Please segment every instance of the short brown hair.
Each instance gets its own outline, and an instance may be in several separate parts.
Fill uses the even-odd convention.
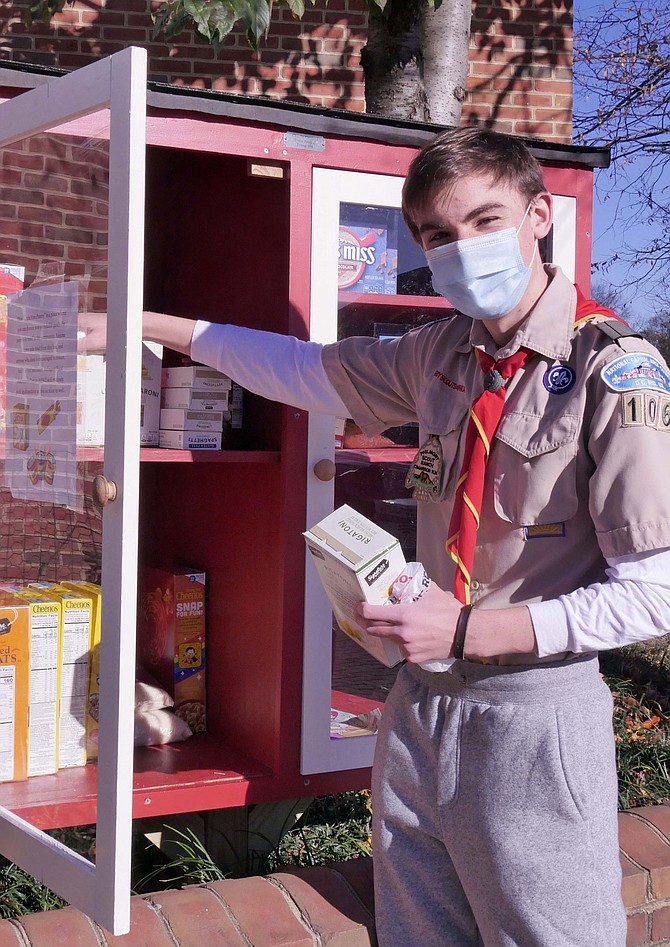
[[[415,239],[420,243],[418,230],[414,221],[414,215],[423,208],[436,189],[445,187],[460,178],[471,175],[489,175],[497,183],[506,182],[529,201],[546,189],[539,164],[521,140],[480,127],[468,126],[462,128],[441,132],[424,146],[411,163],[403,189],[402,208],[404,220]]]

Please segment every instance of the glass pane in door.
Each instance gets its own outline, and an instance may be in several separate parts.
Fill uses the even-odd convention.
[[[105,406],[105,331],[89,337],[85,355],[82,326],[107,310],[107,261],[109,197],[109,113],[104,110],[96,114],[97,135],[83,135],[60,126],[26,138],[2,148],[3,183],[0,192],[0,377],[0,653],[14,655],[12,667],[0,663],[0,683],[5,699],[0,699],[0,805],[25,812],[21,799],[26,792],[49,794],[75,777],[94,786],[98,731],[99,643],[94,633],[102,568],[102,513],[93,501],[93,480],[103,469]],[[51,610],[56,602],[61,619]]]
[[[425,258],[406,226],[399,207],[341,201],[339,208],[338,302],[337,339],[358,335],[380,338],[395,338],[415,327],[432,321],[441,314],[418,297],[436,297]],[[340,419],[336,454],[335,509],[346,503],[400,540],[406,560],[415,561],[416,503],[405,486],[408,464],[418,445],[418,424],[409,424],[387,430],[378,436],[367,436],[349,419]],[[363,650],[333,623],[331,738],[363,735],[374,730],[399,667],[387,668]]]

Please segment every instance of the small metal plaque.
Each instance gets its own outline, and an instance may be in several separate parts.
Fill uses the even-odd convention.
[[[286,132],[284,135],[284,144],[286,148],[290,148],[309,151],[316,151],[321,152],[325,150],[326,140],[321,136],[311,135],[292,132]]]

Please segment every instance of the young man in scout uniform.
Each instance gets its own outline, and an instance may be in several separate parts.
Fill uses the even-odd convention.
[[[471,127],[443,133],[422,149],[410,168],[403,195],[404,219],[425,252],[435,286],[459,313],[394,339],[350,338],[326,347],[268,333],[144,313],[144,335],[218,368],[252,391],[305,409],[352,418],[370,435],[418,418],[422,445],[407,478],[418,499],[417,557],[434,581],[418,603],[360,609],[369,632],[399,641],[407,658],[384,708],[373,775],[374,846],[377,924],[380,947],[624,947],[626,931],[618,856],[616,779],[610,693],[600,677],[596,652],[660,634],[670,627],[670,497],[665,481],[670,464],[670,374],[655,349],[629,331],[612,313],[582,296],[557,267],[542,265],[538,245],[552,227],[552,206],[539,167],[521,142]]]

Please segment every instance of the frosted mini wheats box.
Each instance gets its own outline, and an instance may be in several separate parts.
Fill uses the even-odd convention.
[[[369,636],[357,623],[354,617],[355,606],[362,601],[380,605],[387,601],[392,584],[407,563],[398,540],[347,505],[343,505],[304,533],[306,543],[340,628],[357,643],[387,667],[392,667],[404,658],[398,646],[389,640]]]

